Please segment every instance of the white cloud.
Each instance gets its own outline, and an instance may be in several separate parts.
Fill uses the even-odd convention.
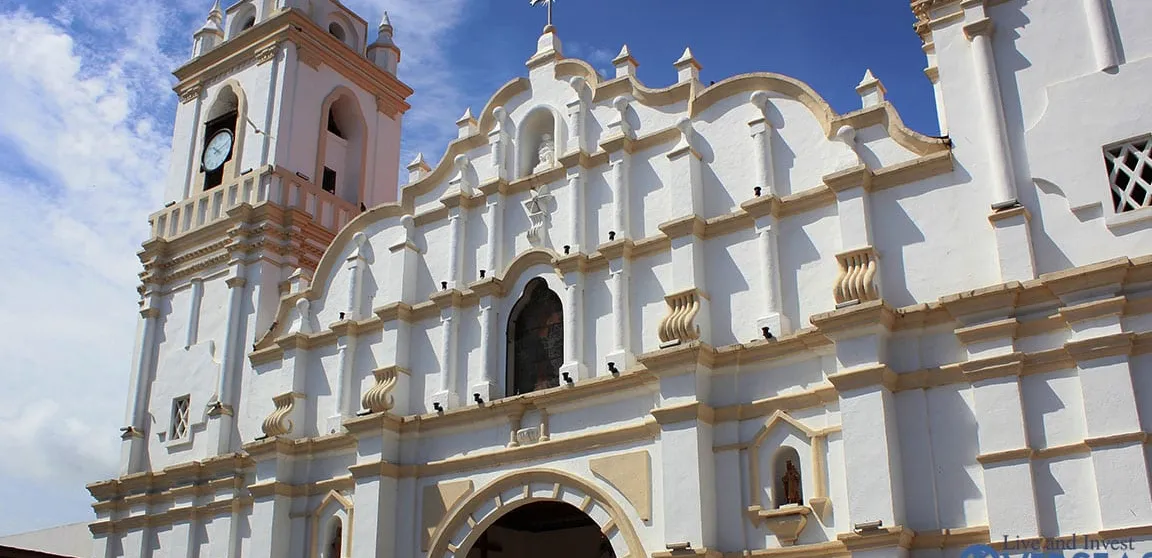
[[[5,500],[30,493],[45,501],[33,507],[0,506],[0,534],[91,519],[84,483],[115,476],[119,457],[118,427],[123,425],[136,315],[137,251],[147,232],[147,215],[159,207],[175,103],[169,72],[187,58],[191,34],[202,22],[210,1],[172,2],[165,0],[60,0],[47,7],[38,0],[0,0],[0,131],[0,261],[4,261],[4,286],[0,293],[0,449],[0,494]],[[465,100],[443,46],[464,17],[466,0],[348,0],[347,4],[373,22],[388,8],[403,55],[401,77],[418,91],[404,124],[404,157],[423,149],[430,157],[440,153],[454,134],[454,122]]]
[[[134,255],[146,231],[147,215],[159,202],[158,190],[168,150],[167,126],[152,116],[170,109],[155,102],[157,90],[166,89],[171,59],[147,43],[163,26],[165,13],[156,2],[127,2],[115,9],[133,9],[135,32],[129,42],[106,42],[96,20],[84,20],[90,31],[82,42],[65,25],[86,16],[76,4],[64,4],[51,21],[20,9],[0,13],[0,79],[6,85],[0,89],[0,139],[10,148],[0,158],[0,256],[5,262],[5,288],[0,291],[0,354],[6,355],[0,368],[4,383],[0,401],[0,493],[31,493],[65,485],[76,491],[63,497],[76,502],[86,482],[115,475],[118,458],[117,429],[123,419],[126,386],[135,326],[135,277],[140,265]],[[0,506],[0,531],[15,531],[91,517],[86,508],[40,509],[44,515],[31,516],[14,506]],[[13,169],[32,169],[18,175]]]

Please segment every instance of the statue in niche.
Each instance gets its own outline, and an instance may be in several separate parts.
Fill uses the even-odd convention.
[[[786,470],[784,474],[781,478],[781,482],[783,490],[783,505],[798,504],[802,504],[801,483],[801,478],[799,473],[790,459],[786,463]]]
[[[551,135],[546,133],[541,136],[541,140],[538,149],[538,163],[532,173],[536,173],[551,169],[555,163],[555,144]]]

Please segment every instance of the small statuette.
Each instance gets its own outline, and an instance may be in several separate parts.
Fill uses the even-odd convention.
[[[538,163],[533,170],[533,173],[538,173],[552,168],[555,164],[555,144],[551,135],[546,133],[542,135],[540,144],[538,150]]]

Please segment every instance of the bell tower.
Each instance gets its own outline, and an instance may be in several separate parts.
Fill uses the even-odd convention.
[[[246,377],[254,372],[246,356],[255,341],[271,328],[281,295],[307,284],[318,261],[336,233],[366,208],[397,199],[401,122],[412,90],[395,77],[401,54],[386,14],[371,43],[369,23],[335,0],[242,0],[223,10],[217,0],[193,38],[192,59],[175,71],[178,97],[170,166],[164,186],[165,207],[150,216],[151,232],[141,251],[140,320],[130,380],[130,399],[123,433],[122,475],[152,471],[233,452],[259,434],[239,431],[233,418],[244,406]]]

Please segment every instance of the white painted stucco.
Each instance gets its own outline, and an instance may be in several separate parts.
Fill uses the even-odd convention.
[[[1143,32],[1152,14],[1140,0],[1113,0],[1103,23],[1084,16],[1085,0],[932,1],[916,6],[948,138],[931,138],[906,129],[870,72],[860,86],[862,110],[839,116],[806,85],[773,73],[738,76],[706,88],[694,78],[695,59],[679,62],[680,82],[660,91],[635,83],[626,51],[612,79],[563,54],[554,31],[543,34],[527,71],[459,121],[461,132],[436,168],[412,162],[412,182],[396,193],[401,116],[388,117],[374,96],[329,63],[301,64],[296,42],[280,42],[274,59],[220,71],[178,109],[166,200],[193,199],[201,115],[224,86],[243,89],[249,119],[235,171],[272,165],[284,173],[256,171],[261,188],[315,177],[324,103],[334,91],[348,91],[366,122],[365,196],[365,210],[317,227],[310,219],[342,204],[304,184],[301,203],[257,196],[252,218],[229,213],[236,229],[187,228],[161,235],[175,270],[146,283],[121,479],[96,485],[95,556],[313,556],[334,516],[344,522],[350,557],[422,555],[471,536],[462,518],[426,542],[427,488],[469,481],[475,492],[520,471],[570,474],[605,492],[587,507],[621,557],[636,543],[649,555],[684,542],[694,549],[769,556],[792,544],[770,520],[779,479],[774,462],[782,447],[797,451],[807,523],[793,544],[862,556],[954,556],[969,543],[1104,532],[1149,540],[1152,517],[1147,435],[1152,414],[1152,367],[1147,354],[1150,208],[1118,215],[1109,194],[1101,149],[1152,130],[1143,102],[1152,44]],[[564,365],[575,385],[509,398],[507,335],[509,315],[531,279],[542,278],[561,301],[564,317]],[[594,459],[647,453],[651,517],[645,519],[623,491],[592,472]],[[308,2],[317,30],[342,21],[358,54],[367,48],[367,24],[335,2]],[[254,223],[282,204],[301,211],[278,249]],[[188,439],[169,441],[172,399],[188,395],[192,404]],[[366,413],[362,396],[379,386],[375,374],[394,374],[387,413]],[[465,498],[435,519],[447,521],[466,506],[476,522],[505,505]],[[189,271],[184,268],[231,234],[249,243]],[[555,168],[532,174],[544,130],[555,137]],[[519,429],[546,425],[541,450],[511,442]],[[875,292],[839,301],[834,291],[854,282]],[[227,37],[238,42],[279,13],[260,5],[256,29]],[[700,313],[669,321],[684,295]],[[563,486],[559,500],[584,498],[575,486]],[[880,519],[881,534],[853,530]],[[552,490],[524,481],[529,495]],[[518,499],[519,484],[498,501]]]

